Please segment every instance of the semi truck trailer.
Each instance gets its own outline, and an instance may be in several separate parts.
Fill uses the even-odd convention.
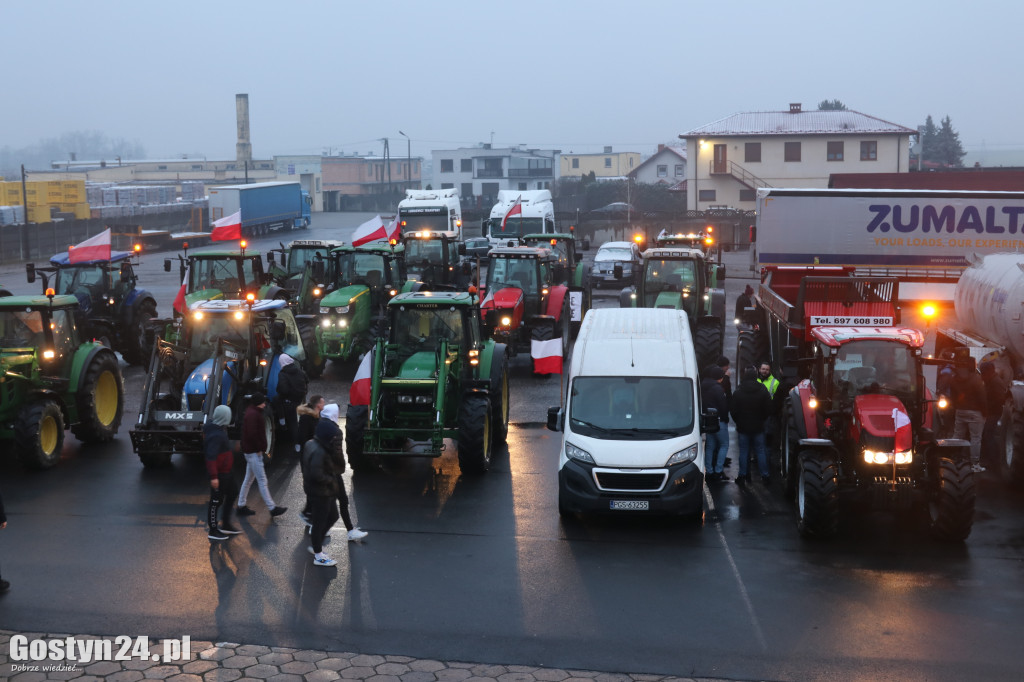
[[[304,229],[309,226],[311,215],[310,210],[311,202],[309,194],[296,182],[264,182],[250,184],[213,187],[209,189],[210,222],[241,212],[242,237],[248,237],[265,234],[272,230],[300,228]]]

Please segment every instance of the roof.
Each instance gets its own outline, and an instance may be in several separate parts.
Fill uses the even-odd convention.
[[[737,113],[683,133],[680,137],[715,136],[816,135],[854,135],[869,134],[918,135],[918,130],[893,123],[852,110],[832,111],[805,111],[794,113],[788,111],[754,112]]]
[[[23,295],[17,296],[0,297],[0,309],[10,308],[41,307],[48,307],[52,304],[49,297],[42,295]],[[56,307],[62,307],[71,305],[76,306],[79,304],[77,297],[70,295],[58,295],[53,297],[52,305]]]
[[[126,251],[112,251],[110,259],[97,259],[71,264],[69,260],[70,256],[69,252],[62,252],[50,257],[50,262],[55,265],[65,266],[68,265],[93,265],[99,263],[109,263],[118,262],[130,258],[134,253]]]
[[[400,294],[391,299],[388,304],[391,307],[406,304],[420,305],[429,304],[447,304],[470,305],[476,301],[468,292],[440,291],[421,291]]]
[[[655,247],[645,250],[642,254],[643,259],[658,258],[664,259],[681,258],[688,258],[705,259],[704,253],[699,249],[689,248],[678,246],[672,246],[668,247]]]
[[[900,327],[817,327],[812,330],[812,335],[830,347],[838,347],[845,343],[857,340],[889,340],[901,342],[913,348],[922,348],[924,344],[924,336],[922,332],[914,328]]]
[[[235,257],[239,258],[243,257],[250,258],[261,259],[260,252],[253,250],[248,250],[247,252],[243,253],[239,251],[207,251],[199,253],[190,253],[188,258],[212,258]]]
[[[853,173],[831,174],[828,188],[899,189],[972,190],[993,191],[1024,191],[1024,170],[997,170],[964,169],[944,171],[897,173],[871,173],[857,174]]]
[[[683,376],[696,377],[697,371],[689,325],[685,311],[653,308],[595,308],[586,313],[572,355],[572,376],[587,375],[622,376]]]
[[[672,145],[666,145],[660,147],[656,153],[641,163],[627,174],[630,177],[635,177],[639,171],[649,165],[654,164],[667,152],[677,157],[684,162],[687,160],[687,153],[685,145],[678,146]]]
[[[296,181],[270,181],[265,182],[235,185],[216,185],[207,187],[208,192],[213,193],[219,190],[250,190],[255,188],[259,188],[275,186],[294,185],[298,186],[300,183]]]
[[[335,240],[294,240],[289,243],[287,248],[290,249],[300,247],[325,248],[331,249],[343,245],[344,242]]]
[[[211,313],[221,313],[250,310],[249,303],[244,300],[235,299],[231,300],[209,300],[201,301],[191,304],[189,308],[193,311],[201,311]],[[251,307],[252,312],[262,312],[287,308],[288,302],[278,299],[270,300],[256,300]]]
[[[550,251],[546,248],[521,246],[509,247],[496,247],[491,249],[489,255],[491,256],[504,257],[508,256],[515,257],[543,257],[549,255]]]

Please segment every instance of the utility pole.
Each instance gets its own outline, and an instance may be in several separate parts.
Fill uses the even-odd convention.
[[[28,225],[28,202],[26,184],[26,172],[25,167],[22,163],[21,168],[22,201],[23,209],[23,224]]]
[[[406,189],[411,189],[411,140],[405,133],[399,130],[399,134],[407,138],[407,155],[406,178]]]

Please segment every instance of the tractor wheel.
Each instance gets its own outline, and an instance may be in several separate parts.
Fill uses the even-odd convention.
[[[0,298],[12,296],[12,292],[6,288],[2,287],[0,287]]]
[[[1005,437],[1003,455],[1000,459],[1003,479],[1012,486],[1016,488],[1024,488],[1024,392],[1013,391],[1012,408],[1005,410],[1002,427]]]
[[[364,453],[365,445],[364,436],[368,418],[368,407],[364,405],[350,405],[347,408],[346,416],[345,443],[349,466],[356,472],[372,471],[374,467],[370,457]]]
[[[490,465],[491,453],[491,409],[487,397],[474,394],[468,394],[463,396],[458,415],[458,455],[460,467],[464,474],[478,474],[486,472]]]
[[[708,366],[717,365],[717,361],[723,353],[723,337],[720,323],[716,320],[709,319],[703,320],[697,322],[694,338],[694,347],[698,362],[698,367],[701,371]]]
[[[52,467],[59,461],[64,441],[64,421],[61,409],[56,400],[46,398],[26,404],[21,410],[14,425],[15,444],[20,458],[26,467],[34,469],[47,469]]]
[[[787,400],[782,417],[781,452],[779,468],[785,497],[791,500],[795,497],[800,469],[798,460],[799,450],[799,436],[792,408]]]
[[[327,363],[327,359],[320,354],[319,345],[316,337],[315,328],[315,323],[303,323],[299,329],[301,338],[306,358],[304,364],[304,368],[308,377],[312,379],[318,378],[322,375]]]
[[[492,360],[490,388],[491,418],[492,435],[495,445],[506,442],[508,432],[509,412],[509,387],[508,358],[503,344],[496,344]]]
[[[72,425],[71,429],[76,438],[85,443],[107,442],[113,439],[117,432],[122,418],[124,402],[124,391],[121,373],[115,356],[111,352],[103,351],[95,356],[84,373],[76,394],[76,403],[79,423]]]
[[[932,536],[940,541],[961,542],[969,536],[974,521],[976,494],[974,477],[968,458],[963,458],[959,461],[944,457],[938,460],[938,480],[934,482],[928,501],[929,526]]]
[[[740,377],[744,368],[754,366],[763,360],[768,359],[770,350],[765,336],[755,331],[745,331],[739,331],[737,342],[736,365],[737,377]]]
[[[135,313],[129,327],[123,334],[124,342],[124,349],[122,354],[126,362],[131,365],[142,365],[148,363],[151,357],[152,349],[152,341],[148,338],[147,329],[150,320],[157,317],[157,309],[155,301],[148,298],[142,301]]]
[[[801,535],[806,538],[822,539],[834,536],[838,529],[839,511],[839,503],[836,462],[831,455],[813,451],[803,451],[799,457],[799,476],[797,489],[798,529]]]
[[[267,444],[267,449],[264,461],[266,466],[275,453],[276,439],[278,428],[284,428],[279,426],[276,418],[268,401],[263,410],[265,436]]]

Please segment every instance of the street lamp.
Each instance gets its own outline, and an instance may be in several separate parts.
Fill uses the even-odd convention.
[[[406,171],[407,189],[411,189],[411,141],[409,137],[403,132],[399,130],[399,134],[407,138],[407,164]]]

